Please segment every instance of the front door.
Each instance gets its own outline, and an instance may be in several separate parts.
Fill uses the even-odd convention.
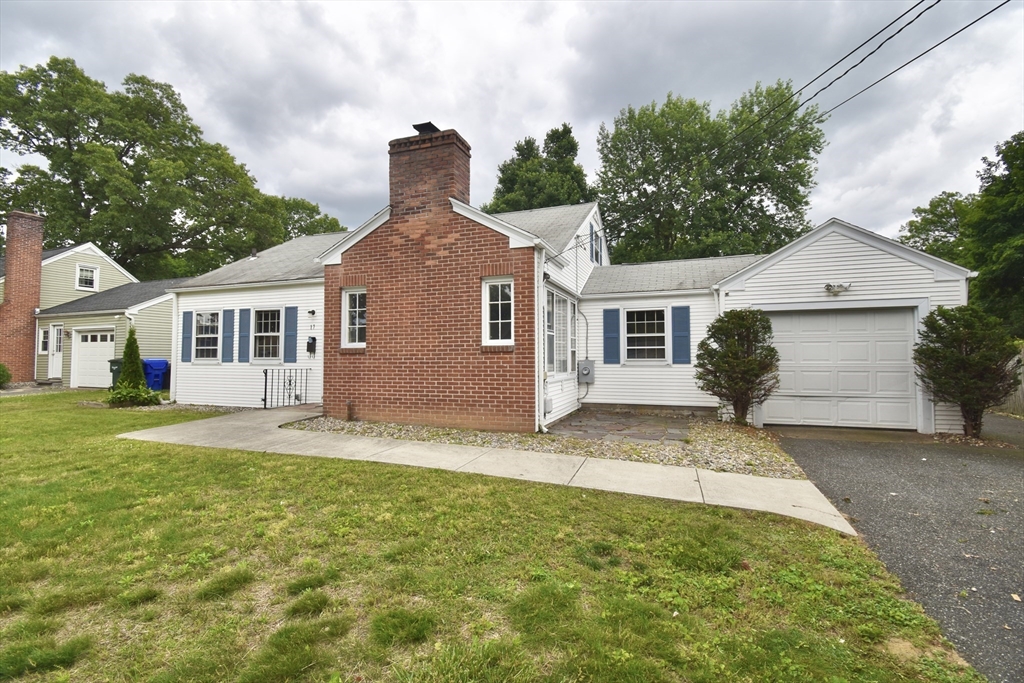
[[[49,379],[62,378],[63,356],[63,324],[56,324],[50,326],[49,334],[50,338],[49,351],[48,374]]]

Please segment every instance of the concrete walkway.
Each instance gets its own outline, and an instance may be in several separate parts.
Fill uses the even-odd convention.
[[[690,468],[555,454],[346,435],[278,428],[283,424],[320,415],[320,411],[307,408],[282,408],[273,410],[256,410],[118,435],[122,438],[186,445],[368,461],[440,469],[677,500],[776,513],[823,525],[851,536],[857,532],[810,481],[768,478]]]

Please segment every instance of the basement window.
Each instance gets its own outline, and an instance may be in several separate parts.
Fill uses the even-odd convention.
[[[665,309],[654,309],[652,310],[640,310],[626,311],[626,360],[643,359],[665,360],[666,356],[665,329]]]

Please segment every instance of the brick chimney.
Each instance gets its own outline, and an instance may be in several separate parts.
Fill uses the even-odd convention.
[[[420,124],[417,128],[429,129],[433,131],[410,137],[393,140],[389,143],[390,167],[390,203],[392,220],[422,213],[432,213],[439,209],[450,209],[449,197],[468,204],[470,200],[470,145],[453,129],[439,131],[430,124]]]
[[[0,361],[10,370],[13,382],[27,382],[35,379],[36,339],[36,326],[35,311],[40,301],[42,249],[44,219],[40,216],[13,210],[8,216],[7,221],[5,279],[3,301],[0,305]]]

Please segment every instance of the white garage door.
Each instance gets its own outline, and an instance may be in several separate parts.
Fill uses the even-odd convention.
[[[915,376],[912,355],[914,332],[914,309],[881,309],[826,312],[770,312],[774,333],[774,343],[780,354],[780,388],[764,405],[764,423],[907,429],[917,429]]]
[[[111,375],[109,365],[109,360],[114,358],[115,347],[113,330],[75,331],[73,349],[75,370],[74,371],[73,386],[103,388],[109,387],[111,383]]]

